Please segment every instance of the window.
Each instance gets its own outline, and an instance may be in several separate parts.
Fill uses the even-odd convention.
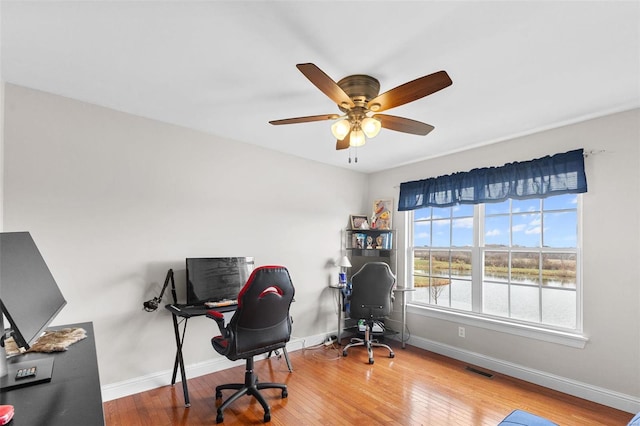
[[[498,203],[442,207],[426,207],[412,211],[410,252],[412,256],[414,293],[413,303],[513,321],[556,329],[576,331],[579,327],[578,315],[579,269],[579,226],[580,196],[576,194],[566,194],[540,199],[508,200]]]

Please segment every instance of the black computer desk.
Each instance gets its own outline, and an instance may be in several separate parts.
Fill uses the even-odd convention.
[[[206,312],[213,309],[221,313],[234,311],[236,306],[228,306],[216,308],[209,308],[202,306],[193,306],[177,304],[168,304],[164,307],[171,312],[172,316],[176,345],[177,348],[173,371],[171,384],[175,385],[178,367],[180,369],[184,398],[186,407],[190,406],[189,394],[183,357],[182,348],[188,320],[193,317],[204,316]],[[183,328],[181,334],[179,328],[179,318],[183,318]]]
[[[14,405],[15,413],[10,426],[34,426],[38,425],[57,426],[81,425],[86,426],[105,426],[93,326],[91,322],[54,327],[50,329],[57,329],[75,327],[83,328],[88,333],[86,338],[71,345],[67,351],[49,354],[39,353],[29,353],[11,358],[9,362],[17,360],[22,364],[30,360],[53,358],[53,372],[51,381],[8,390],[3,390],[0,394],[0,405]]]

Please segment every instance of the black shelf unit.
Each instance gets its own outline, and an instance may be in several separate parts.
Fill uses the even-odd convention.
[[[350,281],[352,275],[356,273],[365,263],[380,261],[387,263],[391,268],[394,274],[397,273],[397,246],[396,231],[392,229],[345,229],[343,233],[343,248],[352,265],[347,271],[347,280]]]

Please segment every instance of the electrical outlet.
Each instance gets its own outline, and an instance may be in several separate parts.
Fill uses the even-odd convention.
[[[460,326],[459,328],[458,326],[458,333],[459,337],[464,338],[465,338],[465,328]]]

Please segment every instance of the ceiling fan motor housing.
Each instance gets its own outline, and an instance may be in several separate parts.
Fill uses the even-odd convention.
[[[380,84],[378,80],[368,75],[362,75],[358,74],[345,77],[336,83],[353,101],[357,107],[365,107],[370,100],[378,96],[380,88]],[[341,105],[337,105],[343,112],[347,112],[350,109]]]

